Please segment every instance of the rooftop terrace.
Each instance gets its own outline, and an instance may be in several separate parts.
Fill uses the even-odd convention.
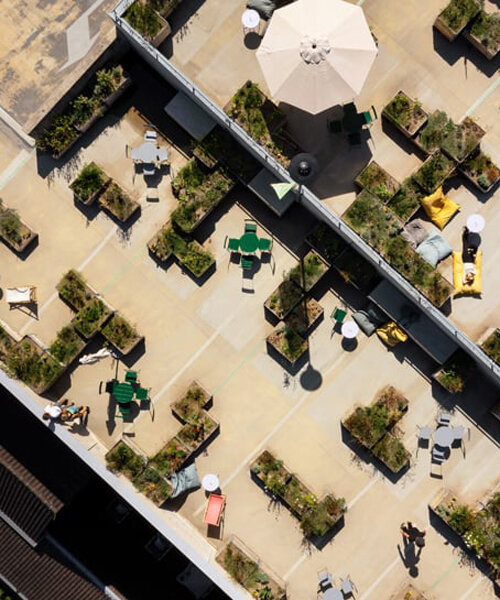
[[[91,408],[88,426],[72,425],[69,430],[83,447],[103,465],[105,453],[122,437],[151,457],[181,428],[170,408],[194,379],[215,397],[208,413],[219,423],[219,431],[196,458],[198,474],[217,473],[228,502],[222,529],[214,531],[202,523],[206,497],[201,489],[158,510],[121,476],[117,483],[160,524],[177,529],[215,569],[214,556],[234,534],[286,583],[288,598],[300,600],[316,595],[317,572],[326,566],[336,575],[352,575],[362,600],[389,598],[405,585],[409,574],[398,553],[399,523],[409,519],[427,528],[427,543],[420,560],[415,585],[430,600],[494,598],[493,583],[469,562],[448,532],[430,520],[428,505],[443,486],[453,490],[460,499],[473,505],[498,489],[500,424],[488,412],[498,400],[499,389],[477,370],[460,395],[447,395],[432,378],[437,364],[410,340],[390,350],[375,336],[359,334],[355,344],[347,344],[329,317],[335,307],[345,303],[350,314],[366,304],[366,294],[347,284],[335,269],[329,269],[311,292],[325,314],[310,336],[307,360],[293,370],[269,351],[265,340],[275,329],[262,304],[309,249],[305,239],[317,224],[313,216],[296,203],[281,220],[239,182],[196,231],[194,238],[215,256],[216,267],[203,281],[195,280],[173,260],[160,267],[149,254],[146,246],[178,205],[169,182],[189,160],[191,145],[188,136],[164,114],[163,107],[176,92],[134,57],[126,67],[139,86],[122,100],[71,149],[69,156],[56,162],[24,150],[20,161],[21,144],[5,136],[6,167],[0,178],[3,199],[39,234],[39,244],[20,258],[4,245],[0,247],[3,286],[37,284],[39,306],[36,316],[0,303],[0,319],[20,335],[33,334],[46,346],[74,314],[58,295],[55,287],[67,270],[76,268],[100,295],[131,322],[146,340],[120,361],[108,358],[91,365],[73,364],[44,397],[28,392],[40,407],[62,395]],[[434,1],[420,7],[367,0],[365,8],[380,43],[380,55],[357,105],[382,107],[400,87],[431,108],[442,107],[457,120],[488,90],[492,91],[474,112],[492,144],[498,146],[500,133],[493,118],[497,94],[488,76],[479,69],[448,64],[439,38],[432,39],[431,24],[440,7]],[[239,4],[205,2],[181,30],[182,13],[195,6],[186,0],[174,15],[173,61],[222,106],[247,78],[261,82],[253,52],[243,45]],[[346,143],[326,136],[325,115],[313,121],[287,107],[291,131],[305,149],[318,154],[323,170],[314,187],[329,208],[340,215],[354,199],[354,178],[372,157],[400,181],[422,161],[376,121],[367,145],[348,151]],[[321,549],[305,541],[297,521],[284,506],[272,501],[249,475],[250,464],[265,449],[271,451],[320,498],[329,493],[345,498],[348,510],[343,525]],[[396,427],[411,457],[408,470],[394,477],[351,441],[340,423],[359,405],[368,405],[385,385],[393,385],[409,400],[409,408]],[[457,248],[463,221],[470,212],[480,211],[488,221],[482,243],[485,259],[483,298],[454,300],[450,317],[476,342],[485,328],[496,326],[497,301],[494,266],[494,197],[479,198],[463,184],[448,193],[462,204],[462,212],[444,229],[444,236]],[[123,227],[102,211],[85,208],[73,198],[69,185],[85,163],[96,162],[140,207],[140,214]],[[463,453],[456,448],[437,473],[430,465],[430,450],[417,449],[417,425],[432,425],[441,410],[451,410],[453,425],[470,428]],[[116,405],[98,385],[115,377],[122,379],[128,366],[137,371],[142,385],[150,388],[151,404],[145,404],[128,422],[115,417]],[[244,272],[224,247],[226,237],[240,237],[246,218],[256,221],[259,235],[273,238],[272,260],[255,259],[251,275]],[[127,148],[139,146],[150,123],[159,128],[159,144],[170,149],[172,165],[147,182],[127,155]],[[104,340],[98,335],[84,352],[96,351]]]

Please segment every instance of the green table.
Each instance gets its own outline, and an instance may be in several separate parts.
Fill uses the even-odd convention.
[[[127,404],[131,402],[133,398],[134,394],[134,389],[130,383],[124,382],[114,382],[111,393],[115,400],[120,404]]]
[[[258,248],[259,244],[259,239],[256,234],[252,232],[249,232],[242,235],[239,241],[240,245],[240,249],[242,253],[251,253],[255,252]]]

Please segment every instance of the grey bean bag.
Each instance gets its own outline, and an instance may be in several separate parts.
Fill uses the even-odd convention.
[[[414,219],[405,225],[405,226],[401,232],[401,236],[408,242],[411,247],[415,249],[415,248],[429,237],[429,233],[424,223],[421,219]]]
[[[384,324],[389,320],[386,314],[373,303],[370,303],[363,309],[352,314],[353,318],[360,328],[368,337],[372,335],[376,329]]]
[[[172,485],[173,491],[171,498],[175,498],[192,489],[200,487],[200,482],[195,463],[192,463],[181,471],[171,474],[170,481]]]

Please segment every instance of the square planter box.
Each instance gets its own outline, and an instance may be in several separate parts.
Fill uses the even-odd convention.
[[[139,335],[133,327],[122,317],[118,313],[114,313],[113,315],[102,329],[101,332],[104,337],[123,355],[129,354],[145,337]]]
[[[421,107],[419,103],[411,98],[404,92],[400,90],[384,108],[381,115],[389,121],[408,138],[412,138],[427,121],[428,115]]]
[[[115,218],[122,223],[127,222],[140,208],[139,203],[129,197],[114,181],[110,181],[103,193],[100,196],[98,201],[100,206]]]
[[[165,234],[173,230],[170,222],[168,222],[150,239],[147,245],[149,251],[153,256],[157,260],[161,263],[166,263],[173,254],[173,250],[170,244],[165,243]]]
[[[148,498],[157,506],[161,506],[171,497],[173,490],[171,484],[152,466],[148,464],[140,474],[132,480],[134,487]]]
[[[445,156],[442,152],[438,152],[429,156],[417,172],[413,176],[414,181],[428,194],[432,194],[439,186],[443,184],[446,179],[451,176],[456,167],[456,163]]]
[[[123,440],[119,440],[105,455],[106,466],[110,470],[115,473],[123,474],[127,479],[132,480],[140,475],[145,468],[147,463],[146,458],[139,453],[128,443]]]
[[[326,223],[320,222],[310,234],[305,238],[310,247],[318,253],[326,262],[330,267],[333,263],[333,262],[347,246],[346,242],[329,227]]]
[[[392,433],[389,432],[373,447],[371,451],[375,457],[383,463],[392,473],[397,474],[409,465],[411,455],[406,449],[400,439]]]
[[[443,110],[436,110],[431,114],[429,115],[426,123],[411,140],[424,154],[428,156],[440,150],[442,140],[447,130],[454,124],[453,122]]]
[[[299,286],[292,280],[285,280],[271,294],[266,300],[264,304],[265,308],[278,320],[286,318],[289,314],[302,299],[304,294],[300,286]]]
[[[394,195],[398,190],[400,186],[399,182],[388,173],[373,160],[359,173],[355,180],[355,184],[361,189],[365,189],[372,194],[379,198],[383,203],[387,203]]]
[[[421,207],[421,199],[427,194],[410,178],[405,180],[398,191],[389,202],[387,206],[403,223],[408,223]]]
[[[445,364],[432,375],[432,378],[447,391],[450,393],[461,393],[466,382],[477,365],[472,358],[464,351],[458,350],[447,360]]]
[[[284,466],[282,461],[275,458],[268,450],[264,450],[250,465],[250,469],[251,475],[261,483],[264,487],[277,496],[282,496],[286,485],[291,476],[291,474]]]
[[[203,248],[204,247],[195,240],[193,240],[187,243],[186,252],[178,253],[173,252],[180,265],[190,273],[196,279],[202,279],[215,265],[215,259],[211,253]]]
[[[150,460],[150,464],[164,477],[167,477],[181,468],[191,455],[191,451],[186,446],[178,437],[174,437]]]
[[[315,327],[323,317],[324,311],[321,305],[313,298],[309,298],[299,303],[286,319],[286,326],[298,332],[301,336],[306,337]]]
[[[56,286],[61,298],[76,312],[83,308],[88,302],[96,296],[97,292],[88,284],[85,281],[78,271],[72,269],[67,272]]]
[[[451,0],[447,7],[439,14],[434,23],[434,27],[450,41],[454,41],[472,19],[476,16],[479,11],[479,4],[474,0],[467,1],[468,7],[468,13],[463,13],[462,18],[458,18],[458,15],[453,14],[457,4],[455,0]],[[456,18],[456,25],[454,26],[449,24],[449,20],[455,16]]]
[[[161,16],[156,10],[153,10],[151,14],[156,19],[157,23],[156,33],[153,34],[145,31],[141,31],[139,27],[136,29],[138,34],[140,35],[153,46],[156,48],[162,43],[171,32],[170,26],[166,19]],[[129,20],[129,11],[133,14],[133,6],[137,3],[133,3],[125,12],[123,15],[124,20],[132,27],[134,28],[133,21]]]
[[[191,421],[193,417],[197,416],[204,409],[205,409],[212,399],[211,395],[195,380],[190,384],[188,388],[178,400],[171,405],[171,409],[174,416],[180,420],[183,424]]]
[[[482,193],[487,193],[497,184],[500,179],[500,168],[492,161],[490,157],[479,150],[467,158],[459,167],[460,172]]]
[[[19,226],[18,224],[17,236],[21,239],[13,239],[1,231],[0,232],[0,237],[8,247],[18,254],[22,253],[34,240],[38,238],[38,234],[34,232],[31,228],[18,217],[17,218],[17,213],[13,213],[13,218],[18,220]],[[10,209],[0,206],[0,213],[7,213]]]
[[[188,449],[192,453],[196,452],[204,445],[215,435],[219,428],[219,424],[205,411],[201,411],[196,421],[193,420],[182,427],[176,436]]]
[[[480,36],[481,28],[486,31],[488,27],[496,29],[499,26],[500,16],[499,12],[488,14],[481,10],[469,27],[464,30],[463,34],[470,44],[472,45],[489,60],[494,59],[500,50],[500,42],[495,43],[498,37],[493,36],[490,44],[486,35],[482,37]]]
[[[101,176],[103,181],[101,187],[97,189],[86,198],[81,195],[78,195],[78,178],[82,173],[81,171],[79,175],[69,186],[72,189],[75,197],[80,203],[86,206],[92,205],[93,203],[105,189],[111,180],[110,177],[105,174],[99,166],[92,162],[87,165],[82,171],[87,167],[93,167],[97,169],[101,172]]]
[[[299,263],[299,264],[289,271],[286,278],[292,281],[299,286],[306,292],[309,292],[323,276],[328,270],[329,266],[314,250],[310,250]]]
[[[95,336],[95,334],[99,332],[113,312],[111,308],[100,298],[96,297],[89,301],[77,314],[71,322],[71,323],[75,328],[85,339],[89,340]]]
[[[455,125],[455,128],[443,138],[441,145],[441,150],[455,162],[459,163],[466,159],[479,145],[480,141],[486,132],[470,118],[466,117],[459,125]]]
[[[57,336],[49,348],[49,353],[64,366],[68,366],[84,349],[86,345],[86,341],[82,339],[76,330],[70,325],[64,327],[58,332]]]
[[[278,354],[284,358],[291,367],[294,367],[308,350],[308,343],[297,332],[284,326],[281,326],[276,329],[266,338],[267,344],[273,348]]]
[[[286,600],[285,583],[265,565],[262,563],[261,559],[246,547],[237,537],[233,535],[228,542],[219,552],[216,557],[217,563],[223,567],[228,572],[231,577],[250,593],[253,598],[259,598],[264,589],[269,588],[272,596],[266,595],[265,597],[271,600]],[[255,572],[256,576],[251,579],[247,577],[247,572]]]

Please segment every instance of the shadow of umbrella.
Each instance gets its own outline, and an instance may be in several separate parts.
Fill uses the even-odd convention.
[[[300,377],[300,383],[303,388],[308,391],[313,391],[318,389],[322,384],[322,377],[321,373],[314,368],[310,362],[306,369],[302,373]]]

